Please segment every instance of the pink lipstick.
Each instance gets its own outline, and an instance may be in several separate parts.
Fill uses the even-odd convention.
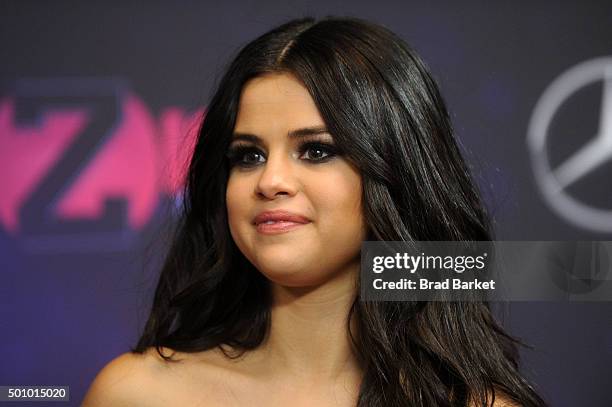
[[[284,233],[300,227],[311,222],[309,219],[301,215],[283,210],[277,210],[275,211],[268,211],[262,212],[256,216],[253,222],[256,227],[258,232],[265,234],[275,234]]]

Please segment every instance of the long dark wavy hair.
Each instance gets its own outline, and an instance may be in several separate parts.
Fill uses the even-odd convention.
[[[242,88],[249,79],[269,73],[290,73],[301,80],[316,104],[330,133],[346,158],[358,167],[363,181],[362,205],[369,232],[368,240],[405,241],[484,241],[493,239],[488,215],[454,138],[447,110],[437,87],[424,63],[403,40],[385,28],[357,18],[327,18],[317,21],[311,18],[297,19],[275,28],[246,45],[233,60],[219,83],[200,128],[186,178],[182,212],[156,288],[151,312],[134,352],[141,353],[153,346],[164,359],[162,347],[184,352],[197,352],[227,345],[242,352],[259,347],[270,328],[271,293],[268,280],[243,256],[230,235],[225,200],[229,169],[226,153],[234,127]],[[518,341],[506,334],[496,322],[486,302],[365,302],[357,296],[346,319],[356,353],[364,369],[357,406],[465,406],[472,402],[484,407],[493,402],[496,390],[524,407],[546,405],[518,371]],[[350,320],[355,319],[358,328],[351,332]]]

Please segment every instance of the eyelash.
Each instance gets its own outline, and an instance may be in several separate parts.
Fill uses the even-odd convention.
[[[262,161],[248,162],[243,161],[247,154],[258,154],[265,157],[265,155],[259,148],[252,145],[238,144],[230,148],[227,154],[227,157],[229,161],[230,167],[238,166],[242,168],[250,168],[259,165]],[[326,154],[325,157],[316,159],[304,159],[314,164],[326,162],[338,155],[337,149],[331,144],[324,142],[305,142],[300,145],[298,150],[301,156],[305,153],[312,150],[319,150]]]

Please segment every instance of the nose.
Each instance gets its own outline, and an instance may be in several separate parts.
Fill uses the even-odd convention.
[[[276,154],[270,154],[263,167],[256,186],[256,195],[261,198],[274,199],[282,195],[293,196],[298,192],[298,184],[290,157],[285,156],[281,153]]]

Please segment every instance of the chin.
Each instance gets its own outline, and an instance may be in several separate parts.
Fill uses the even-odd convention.
[[[312,281],[304,276],[294,275],[267,275],[266,273],[265,277],[271,282],[279,286],[296,288],[301,287],[309,287],[317,285],[316,281]]]
[[[268,263],[264,265],[259,265],[255,267],[269,280],[274,283],[284,286],[296,287],[316,285],[320,279],[317,275],[313,273],[312,267],[302,267],[293,263],[286,263],[277,260],[272,264]]]

